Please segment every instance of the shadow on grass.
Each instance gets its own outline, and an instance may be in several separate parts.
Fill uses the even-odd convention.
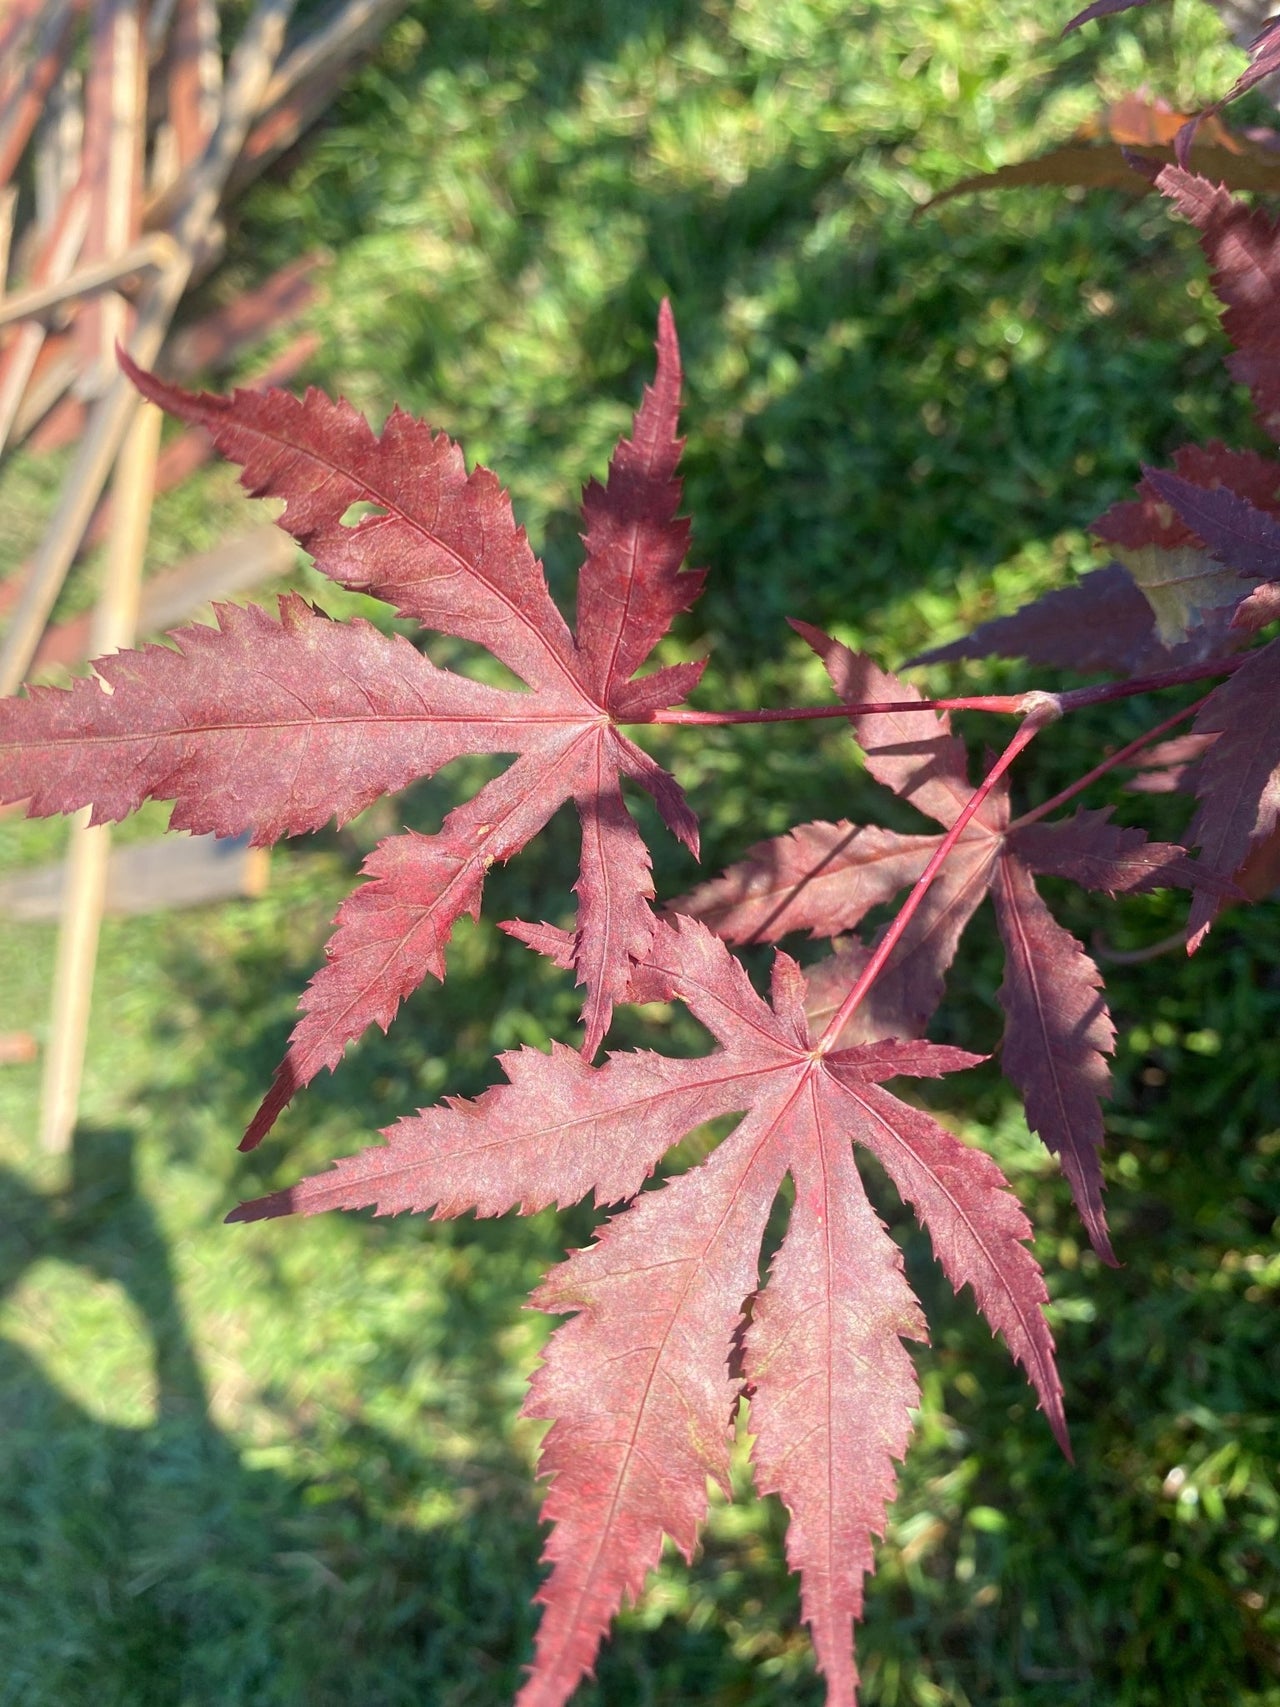
[[[536,1532],[525,1470],[501,1460],[463,1466],[454,1478],[362,1418],[349,1427],[349,1455],[367,1466],[369,1490],[386,1499],[388,1483],[412,1486],[417,1502],[437,1491],[452,1515],[429,1529],[390,1521],[350,1474],[303,1480],[246,1464],[240,1449],[213,1420],[205,1377],[179,1302],[169,1251],[133,1176],[133,1138],[126,1129],[78,1129],[73,1179],[66,1192],[44,1197],[5,1173],[0,1285],[7,1295],[55,1265],[98,1288],[119,1288],[143,1325],[151,1353],[151,1421],[136,1428],[103,1421],[67,1395],[19,1343],[0,1340],[0,1648],[6,1656],[0,1700],[17,1707],[193,1707],[197,1703],[378,1704],[502,1702],[514,1691],[531,1635]],[[39,1288],[26,1303],[40,1316]],[[131,1387],[145,1375],[129,1368]]]

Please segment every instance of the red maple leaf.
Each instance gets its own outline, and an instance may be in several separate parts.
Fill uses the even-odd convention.
[[[689,1558],[706,1508],[708,1476],[727,1490],[734,1407],[747,1394],[757,1488],[779,1494],[791,1514],[788,1549],[832,1707],[852,1707],[857,1686],[851,1634],[917,1399],[915,1376],[901,1339],[927,1337],[897,1249],[869,1204],[851,1146],[865,1146],[916,1211],[954,1288],[972,1285],[979,1308],[1025,1370],[1063,1450],[1068,1444],[1040,1270],[1025,1245],[1031,1228],[996,1163],[881,1087],[894,1075],[939,1076],[982,1059],[957,1049],[912,1040],[835,1048],[805,1023],[805,979],[792,959],[778,952],[767,1005],[724,945],[699,923],[679,917],[658,926],[632,990],[638,999],[678,995],[719,1042],[706,1057],[674,1060],[648,1053],[613,1054],[598,1068],[563,1047],[501,1056],[507,1081],[472,1101],[454,1099],[389,1127],[384,1144],[233,1213],[231,1220],[374,1205],[379,1213],[433,1209],[435,1216],[530,1211],[594,1194],[598,1203],[635,1200],[542,1282],[533,1299],[543,1310],[576,1314],[553,1335],[526,1404],[526,1415],[553,1419],[542,1453],[551,1531],[536,1660],[518,1707],[558,1707],[591,1668],[600,1641],[624,1598],[637,1596],[667,1534]],[[664,1153],[700,1122],[734,1112],[744,1118],[702,1165],[635,1196]],[[787,1175],[795,1187],[786,1236],[757,1297],[759,1251],[771,1208]],[[545,948],[564,944],[554,931],[535,926]],[[741,1373],[730,1358],[741,1341]]]
[[[1097,968],[1078,941],[1053,919],[1035,887],[1034,873],[1065,877],[1087,888],[1117,893],[1175,885],[1207,885],[1216,896],[1227,888],[1199,870],[1180,846],[1148,842],[1144,831],[1113,826],[1106,810],[1081,811],[1064,821],[1010,824],[1007,788],[995,787],[959,838],[868,996],[866,1018],[859,1009],[843,1038],[919,1034],[938,1005],[962,932],[989,891],[1007,958],[999,997],[1006,1019],[1002,1070],[1023,1095],[1029,1125],[1058,1157],[1097,1252],[1114,1263],[1102,1203],[1102,1100],[1109,1092],[1114,1033]],[[672,905],[704,921],[730,942],[775,941],[796,928],[821,938],[855,930],[870,910],[918,880],[942,839],[841,822],[813,822],[751,848],[744,860]],[[852,723],[872,775],[947,829],[973,796],[964,747],[950,732],[947,716],[923,710],[853,715]],[[916,700],[916,690],[807,624],[793,624],[823,659],[839,694],[849,705]],[[846,946],[829,972],[819,962],[812,1018],[831,1012],[830,986],[847,989],[866,950]]]
[[[1077,584],[1048,592],[1012,614],[990,620],[958,640],[917,655],[911,663],[931,663],[992,656],[1017,657],[1052,667],[1133,675],[1234,652],[1248,639],[1242,625],[1232,625],[1232,610],[1199,613],[1194,632],[1179,644],[1165,645],[1158,636],[1152,607],[1123,564],[1114,563],[1085,575]],[[1137,486],[1137,497],[1115,503],[1093,523],[1091,531],[1107,544],[1130,552],[1151,546],[1169,552],[1185,545],[1203,544],[1238,571],[1261,575],[1275,574],[1274,562],[1261,554],[1272,541],[1272,518],[1280,515],[1280,461],[1254,452],[1232,450],[1216,441],[1204,446],[1186,445],[1174,453],[1174,475],[1148,469]]]
[[[636,674],[677,614],[695,601],[704,575],[682,570],[689,525],[676,517],[680,364],[673,318],[665,302],[659,319],[657,376],[611,462],[606,486],[588,485],[576,637],[560,615],[505,493],[485,468],[467,474],[460,450],[447,438],[397,409],[379,435],[347,404],[312,390],[301,400],[279,391],[192,396],[124,363],[145,395],[210,433],[252,493],[286,500],[280,521],[335,582],[377,596],[428,628],[482,644],[531,690],[502,690],[435,666],[404,638],[384,636],[366,622],[333,623],[295,595],[281,600],[279,623],[257,608],[219,607],[217,629],[190,627],[171,635],[179,650],[155,645],[100,661],[95,678],[0,703],[0,799],[27,800],[30,814],[66,812],[91,803],[95,823],[121,818],[148,798],[174,799],[173,827],[251,836],[260,845],[352,815],[464,753],[518,754],[513,765],[447,816],[438,835],[393,834],[364,861],[365,882],[342,904],[324,964],[309,983],[286,1055],[243,1143],[257,1143],[292,1096],[373,1022],[386,1029],[400,1002],[430,974],[444,978],[444,950],[457,918],[478,913],[486,870],[522,847],[567,799],[575,802],[583,834],[574,965],[585,990],[585,1053],[593,1055],[654,931],[649,854],[622,797],[624,776],[652,794],[670,831],[697,853],[697,824],[676,782],[619,729],[685,697],[702,673],[698,662]],[[354,527],[342,519],[357,501],[378,509]]]
[[[1088,672],[1099,671],[1126,677],[1200,659],[1200,648],[1190,641],[1171,647],[1160,642],[1152,607],[1122,563],[1114,562],[1084,575],[1077,583],[1053,590],[1006,616],[993,618],[954,641],[920,652],[907,661],[914,665],[998,656],[1021,659],[1044,666]]]
[[[1225,878],[1235,878],[1275,835],[1280,822],[1280,642],[1273,641],[1251,653],[1236,671],[1208,696],[1197,717],[1192,732],[1210,742],[1192,768],[1193,788],[1199,803],[1187,838],[1201,850],[1205,865]],[[1208,892],[1195,897],[1190,918],[1190,947],[1197,948],[1211,924],[1222,899]]]
[[[1204,494],[1231,493],[1255,507],[1280,516],[1280,465],[1275,458],[1248,451],[1233,450],[1214,440],[1206,445],[1184,445],[1174,453],[1173,465],[1182,488],[1200,488]],[[1214,541],[1191,525],[1191,518],[1180,515],[1161,482],[1170,478],[1147,469],[1137,485],[1137,498],[1115,503],[1092,524],[1091,531],[1107,543],[1132,549],[1151,544],[1167,549],[1199,540],[1212,546]]]
[[[1185,638],[1157,634],[1151,607],[1124,565],[1115,562],[949,644],[920,654],[913,663],[1001,655],[1061,667],[1132,675],[1228,655],[1245,643],[1250,630],[1271,617],[1275,594],[1249,595],[1242,585],[1239,601],[1223,600],[1223,608],[1194,611]],[[1216,441],[1204,446],[1182,446],[1174,455],[1174,474],[1146,471],[1134,498],[1112,505],[1092,526],[1099,538],[1125,552],[1176,553],[1179,547],[1201,544],[1240,574],[1277,579],[1274,520],[1280,517],[1280,462],[1254,452],[1231,450]],[[1223,306],[1223,327],[1235,348],[1226,361],[1232,376],[1249,388],[1258,420],[1274,439],[1280,436],[1280,228],[1272,218],[1204,178],[1178,167],[1136,163],[1200,232],[1201,244],[1212,268],[1211,286]],[[1269,66],[1280,52],[1280,32],[1264,33]],[[1124,8],[1128,0],[1109,1],[1073,21]],[[1169,559],[1169,577],[1174,580],[1186,568]],[[1249,600],[1236,622],[1231,607]]]
[[[1280,438],[1280,333],[1276,314],[1280,308],[1280,226],[1260,207],[1253,207],[1224,188],[1180,167],[1164,166],[1155,177],[1156,186],[1199,231],[1201,246],[1212,267],[1211,286],[1224,307],[1223,326],[1234,347],[1226,365],[1234,378],[1249,388],[1258,420],[1273,438]],[[1273,47],[1280,46],[1280,37],[1273,39]]]

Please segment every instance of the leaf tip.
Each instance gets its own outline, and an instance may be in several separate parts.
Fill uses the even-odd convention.
[[[663,296],[659,306],[657,347],[661,356],[668,349],[672,355],[678,355],[678,341],[675,320],[669,297]]]
[[[277,1070],[273,1082],[248,1126],[238,1146],[240,1151],[247,1152],[255,1149],[271,1130],[301,1084],[287,1056]]]
[[[243,1202],[225,1216],[224,1224],[247,1223],[265,1219],[280,1217],[295,1212],[294,1195],[292,1187],[261,1197]]]

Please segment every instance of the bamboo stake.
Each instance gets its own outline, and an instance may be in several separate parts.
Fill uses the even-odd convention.
[[[110,825],[90,825],[88,809],[77,815],[72,827],[54,979],[49,1041],[42,1084],[40,1145],[47,1154],[64,1154],[69,1147],[77,1113],[110,846]],[[116,525],[112,532],[105,580],[91,631],[91,651],[95,657],[130,644],[136,629],[143,557],[148,533],[161,420],[160,409],[143,403],[135,411],[117,461],[112,496]]]
[[[42,0],[12,0],[0,21],[0,98],[10,98],[19,81],[17,70],[10,72],[10,66],[16,67],[18,50],[26,44],[24,40],[39,16]]]
[[[263,95],[263,102],[232,171],[228,189],[237,194],[262,173],[327,108],[350,70],[351,61],[374,46],[389,21],[407,5],[407,0],[344,0],[280,63]],[[144,228],[161,228],[168,222],[173,208],[189,183],[188,170],[152,197],[144,212]]]
[[[198,159],[216,125],[220,100],[222,67],[217,10],[211,0],[183,0],[175,18],[168,78],[168,117],[174,133],[179,175]]]
[[[263,105],[268,111],[286,100],[303,83],[334,69],[344,69],[350,60],[363,49],[375,45],[385,27],[397,13],[405,9],[406,0],[346,0],[325,18],[310,36],[284,58],[273,75],[265,92]]]
[[[65,66],[51,93],[37,133],[33,165],[34,187],[34,227],[36,232],[47,235],[56,227],[62,211],[79,178],[84,135],[83,78],[73,67]]]
[[[91,214],[82,256],[90,270],[127,252],[138,235],[140,161],[146,124],[145,67],[140,0],[95,0],[90,65],[86,79],[82,179],[89,193]],[[81,364],[75,391],[84,399],[98,394],[115,374],[114,347],[125,341],[130,315],[121,295],[109,290],[91,296],[74,322],[73,333]]]
[[[17,189],[12,186],[6,186],[0,190],[0,306],[4,301],[17,199]]]
[[[232,56],[219,124],[196,170],[172,233],[180,258],[154,281],[140,308],[130,353],[141,366],[153,366],[217,210],[224,185],[262,100],[279,53],[294,0],[261,0]],[[12,693],[20,685],[139,402],[136,391],[118,371],[94,404],[86,431],[0,652],[0,694]]]
[[[0,114],[0,182],[10,181],[42,110],[44,103],[61,71],[63,47],[73,19],[72,0],[52,0],[41,17],[34,55],[16,89],[6,91],[3,110]]]
[[[19,339],[29,332],[37,334],[42,341],[33,368],[33,376],[28,382],[5,442],[15,445],[22,443],[63,401],[70,402],[66,395],[74,381],[77,370],[75,359],[64,338],[50,354],[44,328],[35,322],[19,331]],[[76,436],[81,429],[77,427],[59,442],[65,443]]]
[[[0,307],[0,327],[25,319],[45,316],[52,310],[117,285],[132,274],[174,266],[178,253],[172,238],[162,232],[152,232],[113,254],[81,267],[61,282],[31,287],[10,295]]]

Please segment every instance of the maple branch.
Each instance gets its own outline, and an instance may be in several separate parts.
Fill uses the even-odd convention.
[[[1058,696],[1032,693],[1022,697],[1025,720],[951,825],[856,982],[832,1018],[815,1047],[815,1054],[826,1055],[833,1047],[846,1023],[869,991],[958,840],[982,806],[993,787],[1040,730],[1062,715]]]
[[[673,709],[656,710],[647,721],[655,723],[705,726],[760,723],[927,710],[974,710],[1015,714],[1025,710],[1026,693],[1017,694],[893,702],[872,702],[819,707],[767,709],[752,711],[707,712]]]
[[[1185,685],[1232,673],[1242,665],[1251,654],[1247,653],[1233,658],[1221,658],[1132,678],[1127,681],[1065,691],[1056,696],[1064,713],[1174,686]]]
[[[729,711],[703,711],[662,708],[635,722],[691,726],[708,726],[749,724],[922,711],[978,711],[1016,715],[1025,713],[1029,695],[1025,692],[1016,694],[928,698],[907,701],[854,703],[835,706]],[[1059,714],[1232,673],[1243,663],[1247,654],[1234,658],[1221,658],[1098,686],[1063,691],[1050,695],[1058,704]]]
[[[1113,753],[1060,792],[1012,822],[1009,829],[1020,828],[1041,820],[1080,794],[1088,786],[1111,770],[1122,765],[1149,744],[1166,734],[1180,723],[1196,715],[1210,696],[1206,695],[1160,722]]]

